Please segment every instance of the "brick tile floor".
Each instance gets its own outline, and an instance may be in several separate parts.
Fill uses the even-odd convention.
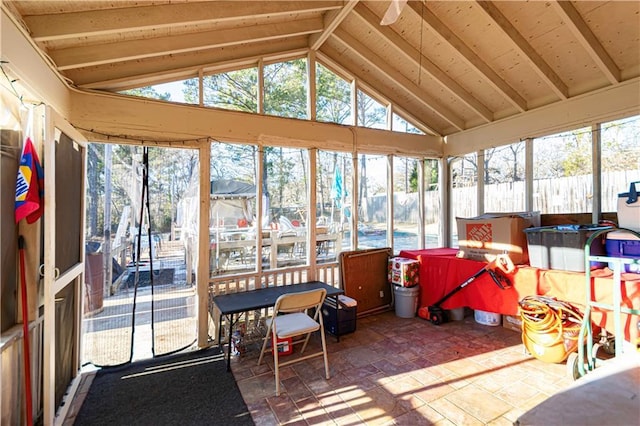
[[[260,349],[255,343],[245,354],[232,358],[232,370],[256,425],[361,425],[502,425],[513,424],[521,414],[572,384],[564,364],[549,364],[536,359],[524,351],[520,334],[504,328],[480,325],[469,315],[463,320],[435,326],[420,318],[406,319],[396,317],[393,311],[357,319],[357,332],[341,336],[339,343],[332,335],[327,338],[331,379],[325,380],[322,356],[281,368],[281,395],[276,397],[272,355],[268,354],[260,367],[256,365]],[[319,348],[319,339],[316,335],[311,344]]]

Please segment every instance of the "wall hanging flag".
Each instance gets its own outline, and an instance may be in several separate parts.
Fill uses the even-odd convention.
[[[15,219],[17,224],[21,219],[26,218],[28,223],[33,223],[41,217],[44,209],[44,173],[39,161],[37,153],[30,138],[27,138],[24,145],[21,156],[18,171],[16,185],[15,210]]]

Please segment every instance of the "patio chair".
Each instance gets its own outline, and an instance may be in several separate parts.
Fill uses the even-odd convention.
[[[273,316],[266,321],[268,327],[258,362],[260,366],[270,338],[272,342],[271,349],[273,354],[276,389],[276,396],[280,395],[279,368],[317,356],[323,355],[326,375],[326,379],[330,378],[323,320],[321,313],[322,305],[326,295],[326,289],[319,289],[310,291],[285,294],[279,297],[274,306]],[[306,336],[303,340],[292,340],[292,345],[304,342],[300,354],[302,354],[306,348],[312,332],[320,331],[322,350],[308,355],[295,357],[294,359],[284,362],[280,362],[279,357],[278,345],[283,344],[277,340]],[[307,312],[313,308],[313,317]]]

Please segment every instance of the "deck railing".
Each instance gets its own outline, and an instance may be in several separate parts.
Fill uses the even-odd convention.
[[[240,274],[232,276],[216,277],[209,279],[209,299],[208,303],[209,321],[209,341],[213,344],[228,341],[228,337],[224,333],[227,328],[224,317],[221,323],[220,314],[213,302],[213,297],[217,295],[235,293],[254,290],[259,288],[294,285],[305,282],[315,280],[321,281],[336,287],[340,287],[339,266],[336,262],[307,266],[294,267],[283,269],[264,271],[260,273]],[[259,334],[260,320],[270,313],[266,310],[247,313],[237,329],[241,330],[249,336]]]

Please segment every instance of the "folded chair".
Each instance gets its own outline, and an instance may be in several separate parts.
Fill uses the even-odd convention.
[[[326,378],[330,378],[323,321],[323,317],[321,313],[322,305],[326,295],[326,289],[319,289],[310,291],[285,294],[279,297],[274,305],[273,316],[266,321],[268,328],[264,341],[258,363],[260,365],[267,347],[268,340],[272,341],[271,349],[273,353],[276,388],[276,396],[280,395],[279,368],[317,356],[323,355],[325,368]],[[278,340],[292,338],[292,344],[299,343],[304,340],[293,340],[297,337],[306,335],[300,354],[306,349],[311,333],[319,330],[322,343],[322,351],[298,357],[286,362],[279,361]],[[308,310],[314,308],[313,318],[309,315]]]

